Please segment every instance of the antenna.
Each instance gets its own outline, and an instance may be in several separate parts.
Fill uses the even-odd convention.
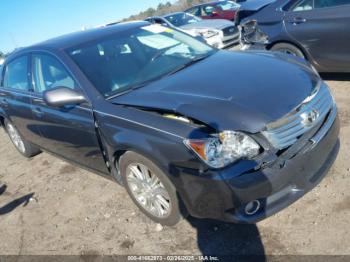
[[[15,48],[16,50],[18,47],[18,46],[12,33],[13,32],[9,32],[10,37]]]

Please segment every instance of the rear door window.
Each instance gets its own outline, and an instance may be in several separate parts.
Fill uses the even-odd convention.
[[[4,87],[9,88],[20,90],[28,91],[29,89],[28,66],[28,56],[24,56],[17,58],[12,61],[6,65],[3,84]]]

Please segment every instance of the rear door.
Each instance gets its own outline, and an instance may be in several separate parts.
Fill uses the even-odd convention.
[[[47,90],[59,87],[65,87],[75,89],[83,93],[76,81],[61,62],[53,55],[46,53],[32,53],[32,78],[34,85],[34,89],[31,110],[34,119],[35,127],[42,136],[38,144],[45,149],[77,163],[87,166],[92,169],[105,173],[108,172],[102,153],[96,131],[92,108],[89,103],[78,105],[59,107],[48,106],[43,100],[43,92]]]
[[[0,89],[0,106],[1,114],[9,119],[16,127],[22,136],[28,141],[33,142],[37,136],[36,131],[32,127],[32,118],[30,100],[31,95],[30,88],[30,79],[29,70],[30,64],[28,55],[22,55],[9,61],[4,65],[3,78]]]
[[[332,72],[349,72],[350,54],[349,50],[350,32],[350,2],[347,0],[300,0],[286,12],[284,21],[287,33],[299,43],[307,50],[320,70]]]

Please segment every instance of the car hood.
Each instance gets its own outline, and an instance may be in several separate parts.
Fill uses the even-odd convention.
[[[257,11],[266,6],[276,1],[277,0],[248,0],[246,1],[239,4],[241,4],[240,9],[241,10]]]
[[[222,19],[209,19],[207,20],[203,20],[193,23],[188,24],[180,27],[179,28],[184,30],[201,29],[209,29],[207,28],[214,29],[222,29],[230,26],[234,26],[234,23],[230,21]]]
[[[112,103],[138,107],[149,109],[169,111],[200,121],[219,131],[226,130],[238,130],[253,133],[260,132],[267,124],[284,116],[304,101],[311,93],[319,79],[306,63],[295,59],[291,56],[265,52],[241,52],[219,51],[209,57],[175,74],[163,78],[146,86],[117,97],[111,100]]]

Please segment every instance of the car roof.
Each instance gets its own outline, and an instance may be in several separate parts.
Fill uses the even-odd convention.
[[[68,34],[50,39],[33,45],[16,50],[10,55],[11,57],[16,56],[20,53],[27,52],[32,50],[43,49],[52,49],[61,50],[66,49],[70,47],[76,46],[96,39],[106,37],[113,34],[140,27],[150,23],[146,21],[133,21],[129,22],[115,24],[86,30],[87,31],[80,31]]]

